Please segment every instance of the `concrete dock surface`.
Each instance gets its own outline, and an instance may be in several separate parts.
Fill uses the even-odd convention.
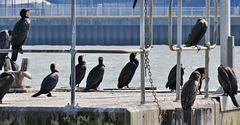
[[[73,107],[67,105],[71,102],[71,92],[52,92],[52,97],[47,97],[44,93],[38,97],[30,97],[34,94],[33,92],[27,93],[7,93],[3,99],[3,104],[0,104],[0,125],[21,124],[28,125],[32,124],[36,125],[45,124],[60,124],[83,125],[87,124],[91,125],[100,124],[112,125],[117,124],[122,125],[159,125],[157,124],[166,125],[170,125],[174,124],[178,125],[183,124],[188,124],[183,122],[183,112],[180,101],[175,101],[176,97],[175,93],[157,91],[156,95],[158,99],[160,107],[154,102],[154,98],[151,90],[147,90],[145,98],[146,102],[144,105],[140,105],[141,97],[140,90],[130,91],[128,90],[124,91],[107,91],[83,92],[75,92],[75,102],[77,106]],[[191,121],[191,124],[202,125],[216,125],[232,123],[236,125],[240,124],[239,120],[235,121],[233,120],[239,118],[240,112],[239,108],[234,107],[228,97],[219,98],[217,94],[212,96],[210,92],[210,98],[205,99],[203,95],[198,95],[192,109]],[[225,106],[228,105],[228,111],[221,111],[220,101],[226,103]],[[238,95],[237,99],[240,103],[240,98]],[[227,119],[231,118],[231,120]]]

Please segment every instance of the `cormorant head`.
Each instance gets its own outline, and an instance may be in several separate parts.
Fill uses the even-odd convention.
[[[20,11],[20,16],[23,18],[28,18],[28,15],[26,15],[30,13],[30,10],[25,8]]]
[[[81,55],[78,57],[78,62],[81,63],[83,62],[83,57],[85,56]]]
[[[99,65],[102,65],[103,63],[103,57],[99,57],[98,59]]]
[[[56,71],[57,64],[56,63],[52,63],[50,66],[50,70],[52,71]]]
[[[134,61],[137,54],[135,53],[131,53],[129,59],[130,57],[130,61]]]
[[[194,71],[198,71],[202,76],[202,79],[206,78],[205,77],[205,68],[203,67],[204,68],[199,68]]]
[[[12,30],[8,30],[9,37],[10,36],[12,35]]]
[[[195,80],[200,81],[201,75],[198,71],[196,71],[192,72],[192,74],[190,75],[190,79],[191,78]]]

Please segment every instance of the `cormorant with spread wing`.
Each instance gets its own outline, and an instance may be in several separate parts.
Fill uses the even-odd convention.
[[[48,97],[50,97],[53,95],[49,92],[52,91],[54,89],[58,82],[59,77],[59,73],[57,69],[56,71],[57,64],[54,63],[50,65],[50,67],[51,73],[44,78],[41,84],[41,88],[40,91],[33,95],[32,96],[32,97],[36,97],[42,94],[47,94]]]
[[[237,94],[238,88],[237,82],[237,78],[234,72],[230,67],[226,66],[223,66],[221,64],[218,68],[218,79],[220,84],[223,88],[224,92],[224,96],[226,94],[230,96],[234,105],[237,107],[239,107],[238,103],[235,97],[235,94]]]
[[[127,63],[121,71],[121,72],[118,79],[118,88],[123,88],[121,87],[127,86],[127,88],[129,88],[128,84],[130,83],[134,75],[139,63],[137,59],[134,57],[136,57],[136,53],[131,53],[129,59],[130,57],[130,62]]]
[[[20,13],[21,19],[15,24],[12,34],[11,45],[12,43],[12,49],[13,51],[11,59],[14,61],[16,61],[17,60],[18,52],[22,52],[22,46],[24,43],[26,39],[30,28],[31,22],[29,17],[30,16],[26,15],[30,13],[30,10],[25,8],[20,11]]]

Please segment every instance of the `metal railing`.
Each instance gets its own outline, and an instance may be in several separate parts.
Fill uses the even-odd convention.
[[[140,9],[141,8],[137,7],[133,10],[132,7],[87,7],[81,7],[77,6],[76,9],[76,15],[79,16],[139,16],[140,14]],[[47,6],[44,8],[29,8],[34,11],[35,11],[35,13],[31,13],[31,16],[71,16],[71,6],[67,5],[58,7],[52,6]],[[185,16],[206,16],[206,11],[205,7],[182,7],[182,15]],[[19,13],[22,8],[0,8],[0,16],[19,16]],[[168,16],[169,12],[169,8],[167,7],[153,7],[153,13],[152,11],[153,16]],[[231,7],[230,11],[231,15],[236,16],[240,15],[240,7]],[[172,7],[172,16],[177,16],[178,14],[178,8],[176,7]],[[214,7],[210,7],[210,15],[214,15]],[[220,10],[220,8],[217,9]]]
[[[169,33],[168,32],[169,46],[170,50],[175,51],[177,51],[177,72],[176,81],[177,79],[176,86],[176,101],[180,100],[180,85],[181,67],[181,52],[184,51],[189,51],[198,50],[198,48],[196,47],[186,47],[182,46],[182,0],[178,0],[178,12],[179,12],[178,16],[177,35],[177,46],[175,47],[172,43],[172,0],[170,0],[169,5],[169,23],[168,27]],[[206,33],[206,38],[205,40],[206,46],[202,46],[201,49],[201,50],[205,50],[205,86],[204,88],[205,92],[205,96],[207,99],[208,95],[208,91],[209,73],[209,53],[210,49],[214,49],[216,47],[217,41],[218,28],[217,23],[218,19],[217,14],[217,0],[214,0],[214,40],[213,45],[211,45],[210,38],[210,29],[209,27]],[[206,0],[206,20],[209,24],[210,26],[210,0]]]

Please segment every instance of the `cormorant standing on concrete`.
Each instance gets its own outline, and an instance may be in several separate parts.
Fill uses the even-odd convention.
[[[79,88],[80,81],[81,82],[85,75],[86,71],[86,63],[83,59],[84,56],[82,55],[81,54],[78,58],[78,63],[75,67],[76,73],[76,81],[75,85],[78,85]],[[69,84],[71,85],[71,75],[70,78]]]
[[[54,89],[58,82],[59,77],[59,73],[57,69],[56,71],[57,64],[54,63],[50,65],[51,73],[44,78],[41,84],[41,88],[40,91],[33,95],[32,96],[32,97],[36,97],[42,94],[47,94],[48,97],[51,97],[52,96],[50,92],[51,91]]]
[[[9,36],[13,35],[12,34],[12,30],[2,30],[0,33],[0,49],[9,49],[10,47],[10,43]],[[0,70],[2,70],[3,64],[5,59],[8,54],[9,53],[0,53]]]
[[[2,104],[2,100],[4,96],[9,90],[12,85],[13,82],[15,78],[13,74],[9,72],[3,72],[0,76],[0,104]]]
[[[201,39],[202,39],[206,32],[208,27],[208,24],[206,20],[201,18],[199,19],[198,19],[196,23],[192,29],[191,30],[190,34],[188,35],[188,39],[185,44],[186,46],[187,47],[194,46],[198,47],[198,52],[200,49],[197,45]]]
[[[182,89],[181,98],[181,104],[184,111],[184,122],[187,122],[188,117],[191,113],[191,108],[193,105],[197,95],[198,90],[199,82],[201,75],[199,72],[195,71],[191,74],[191,77],[189,79],[184,85]]]
[[[220,65],[218,68],[218,79],[220,84],[223,88],[224,92],[224,96],[226,94],[230,96],[234,105],[237,107],[239,107],[238,103],[235,97],[235,94],[237,94],[238,87],[237,82],[237,78],[234,72],[230,67],[226,66],[224,66]]]
[[[136,57],[136,53],[131,53],[129,58],[130,60],[130,62],[129,62],[125,65],[121,71],[121,72],[118,79],[118,88],[124,88],[122,87],[127,86],[127,88],[129,88],[128,84],[130,83],[134,75],[139,63],[137,59],[134,57]]]
[[[202,80],[206,79],[205,78],[205,68],[203,66],[202,68],[198,68],[194,71],[198,71],[201,75],[200,81],[199,82],[199,86],[198,91],[199,89],[199,94],[203,94],[201,92]],[[191,76],[190,75],[190,77],[191,77]]]
[[[175,65],[171,70],[169,73],[168,78],[168,82],[167,82],[165,87],[171,89],[171,91],[177,90],[176,89],[176,83],[177,69],[176,71],[177,65]],[[182,63],[181,66],[181,81],[180,85],[182,86],[183,85],[183,81],[184,69],[186,68]]]
[[[104,73],[105,67],[105,65],[103,63],[103,59],[104,58],[100,57],[98,59],[99,64],[92,69],[88,75],[86,83],[86,87],[83,91],[83,92],[87,92],[90,89],[97,89],[97,88],[100,84],[102,81]]]
[[[22,46],[24,43],[27,37],[30,27],[31,23],[30,19],[27,14],[31,13],[30,12],[30,10],[25,8],[20,11],[20,13],[21,19],[15,24],[12,34],[11,45],[12,43],[12,49],[13,51],[11,59],[14,61],[16,61],[17,60],[18,52],[21,52],[22,50]]]

